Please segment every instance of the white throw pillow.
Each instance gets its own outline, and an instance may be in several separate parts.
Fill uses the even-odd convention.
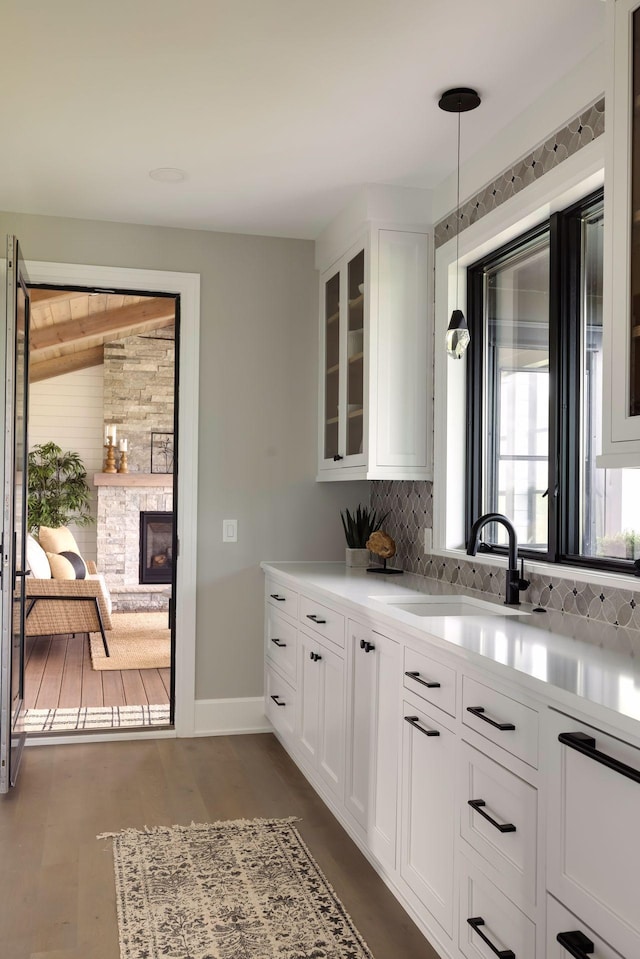
[[[26,555],[27,565],[35,579],[51,579],[52,575],[50,565],[46,553],[40,545],[32,535],[28,534],[27,538]]]

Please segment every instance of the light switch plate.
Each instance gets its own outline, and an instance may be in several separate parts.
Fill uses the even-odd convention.
[[[222,541],[228,543],[233,542],[237,542],[238,537],[237,532],[238,521],[235,519],[225,519],[223,522],[223,534]]]

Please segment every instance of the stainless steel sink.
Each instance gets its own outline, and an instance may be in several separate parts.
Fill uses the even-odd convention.
[[[518,607],[500,605],[464,596],[450,595],[425,596],[413,597],[371,597],[417,617],[468,616],[502,616],[529,615]]]

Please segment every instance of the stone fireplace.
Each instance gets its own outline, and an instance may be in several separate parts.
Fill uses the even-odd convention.
[[[169,511],[140,511],[139,561],[139,583],[171,584],[172,580],[173,552],[173,514]]]
[[[168,515],[172,520],[173,498],[173,475],[144,473],[116,474],[98,473],[93,477],[98,493],[97,528],[97,561],[99,570],[104,573],[115,610],[124,611],[168,609],[172,582],[141,582],[141,513]]]

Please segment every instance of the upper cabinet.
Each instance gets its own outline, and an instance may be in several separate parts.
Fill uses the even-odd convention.
[[[429,230],[392,228],[368,222],[360,232],[358,240],[347,248],[335,250],[331,265],[320,274],[320,323],[319,480],[378,479],[431,479],[432,327],[432,269],[431,236]]]
[[[607,153],[605,171],[605,256],[604,349],[602,453],[598,460],[599,467],[640,467],[640,0],[612,0],[608,5],[607,55],[608,59],[608,81],[606,96]]]

